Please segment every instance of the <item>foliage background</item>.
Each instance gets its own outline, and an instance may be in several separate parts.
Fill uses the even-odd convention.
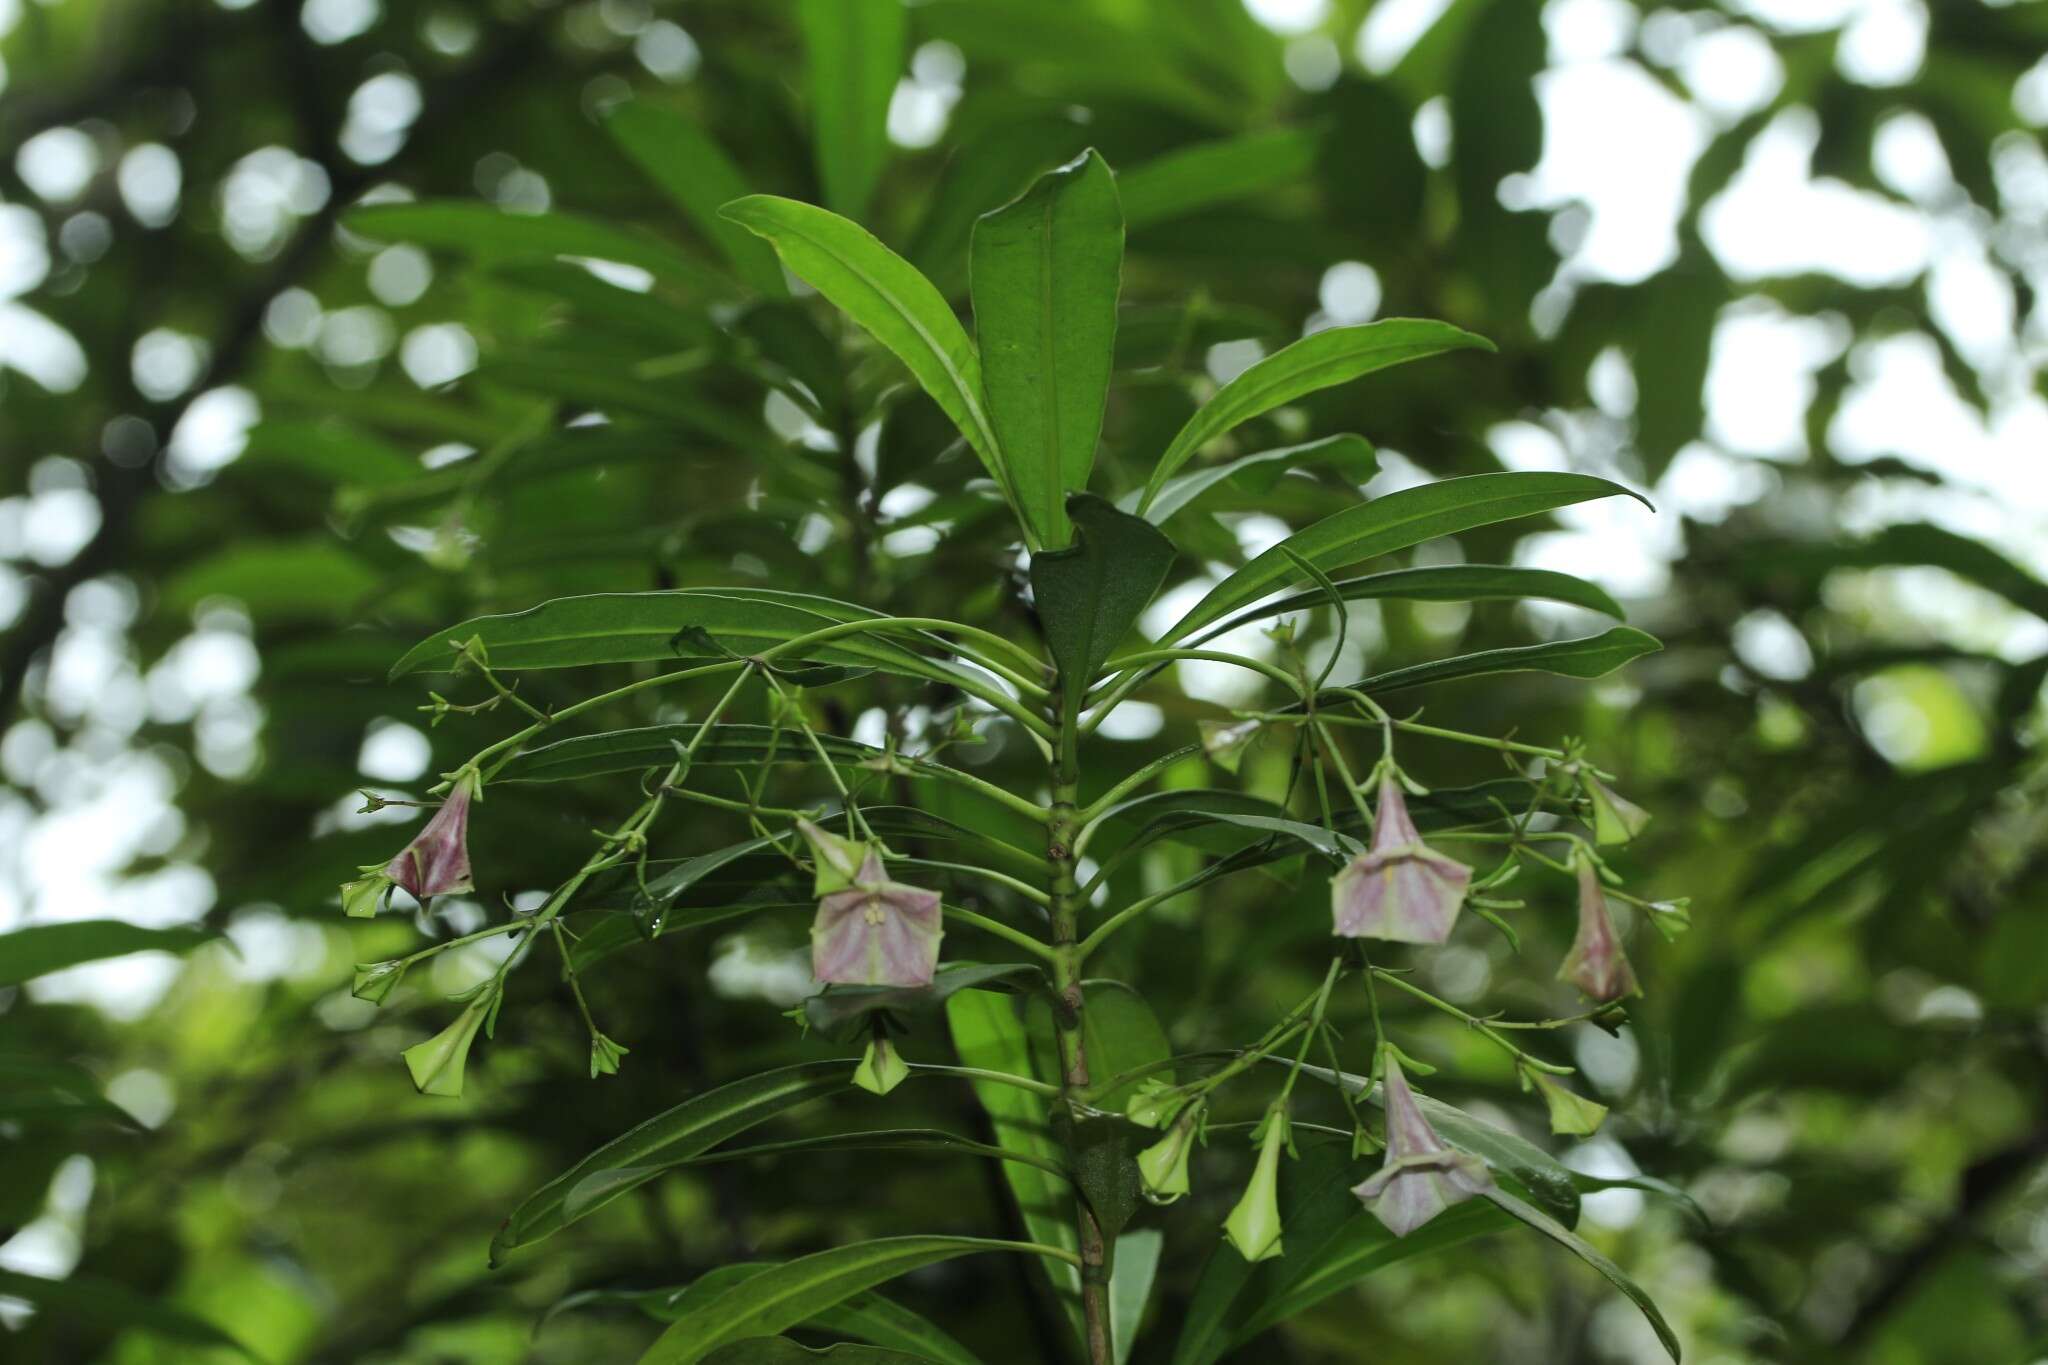
[[[672,1283],[741,1252],[1000,1223],[1000,1191],[974,1167],[871,1158],[673,1178],[533,1258],[487,1273],[481,1248],[512,1202],[600,1141],[702,1084],[815,1050],[781,1019],[801,926],[667,942],[618,960],[601,985],[608,1031],[634,1049],[621,1076],[589,1083],[567,995],[530,971],[459,1104],[416,1098],[394,1058],[445,1012],[425,983],[380,1016],[347,996],[348,967],[411,942],[405,924],[342,925],[332,885],[401,837],[353,811],[357,785],[399,789],[475,747],[483,721],[419,729],[420,686],[381,682],[401,649],[448,620],[572,592],[747,580],[1001,621],[1016,601],[923,401],[902,399],[856,463],[727,362],[695,367],[703,292],[665,279],[680,310],[591,305],[531,260],[381,243],[337,225],[364,195],[469,198],[647,227],[708,267],[718,258],[601,130],[598,115],[633,92],[701,120],[755,189],[818,199],[804,43],[783,3],[24,2],[0,5],[0,704],[0,925],[102,915],[224,928],[238,950],[133,959],[0,992],[0,1045],[82,1060],[142,1127],[0,1127],[0,1267],[113,1281],[221,1322],[275,1361],[597,1360],[633,1351],[649,1328],[619,1312],[534,1317],[574,1287]],[[892,143],[864,222],[958,293],[971,218],[1090,143],[1124,172],[1222,138],[1267,137],[1131,215],[1121,364],[1100,488],[1132,487],[1201,384],[1324,319],[1437,315],[1496,339],[1501,356],[1432,362],[1313,399],[1307,429],[1364,432],[1386,452],[1377,491],[1428,474],[1563,466],[1623,478],[1659,502],[1462,549],[1597,576],[1667,648],[1599,685],[1541,679],[1432,694],[1432,719],[1469,728],[1582,734],[1659,820],[1631,861],[1646,888],[1695,898],[1691,937],[1635,951],[1650,994],[1628,1035],[1569,1040],[1617,1120],[1570,1159],[1599,1175],[1646,1170],[1686,1188],[1710,1222],[1629,1190],[1589,1200],[1590,1233],[1652,1290],[1700,1360],[2024,1361],[2048,1354],[2048,926],[2039,751],[2048,638],[2048,410],[2042,400],[2048,5],[1967,0],[1734,0],[1718,5],[1587,0],[931,1],[909,11],[912,56],[888,107]],[[1247,1354],[1258,1359],[1652,1360],[1656,1343],[1603,1282],[1521,1236],[1373,1277]],[[1121,952],[1120,976],[1183,983],[1166,1012],[1177,1048],[1239,1039],[1307,988],[1318,913],[1252,888],[1215,896]],[[1557,612],[1361,604],[1352,633],[1374,668],[1579,630]],[[475,844],[491,889],[543,885],[612,812],[601,790],[486,805]],[[1044,1328],[1011,1269],[983,1257],[901,1287],[995,1359]],[[0,1354],[27,1361],[196,1359],[107,1315],[7,1314]],[[1446,1096],[1531,1128],[1526,1103],[1475,1040],[1416,1018]],[[1287,486],[1256,516],[1177,523],[1184,569],[1241,558],[1321,503]],[[1152,733],[1124,732],[1131,762],[1162,752],[1230,696],[1188,670]],[[1498,951],[1443,954],[1433,985],[1463,999],[1513,977]],[[612,413],[614,426],[531,441],[556,402]],[[1209,1213],[1233,1197],[1240,1155],[1211,1150]],[[874,363],[848,374],[852,414],[897,375]],[[933,1123],[971,1125],[965,1095],[913,1098]],[[1432,754],[1434,782],[1485,775],[1468,757]],[[1182,1294],[1207,1246],[1194,1239],[1167,1272]]]

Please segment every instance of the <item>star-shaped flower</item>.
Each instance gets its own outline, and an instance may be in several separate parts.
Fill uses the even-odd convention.
[[[1384,1094],[1387,1146],[1383,1168],[1352,1190],[1393,1234],[1401,1237],[1423,1225],[1449,1207],[1489,1188],[1494,1183],[1482,1159],[1446,1146],[1424,1117],[1397,1061],[1390,1053],[1385,1061]]]
[[[922,986],[932,983],[942,936],[940,894],[890,880],[876,851],[868,849],[846,888],[821,896],[812,931],[814,976],[821,982],[867,985]]]
[[[1472,874],[1467,866],[1426,846],[1408,813],[1399,783],[1390,772],[1382,775],[1373,841],[1369,851],[1355,858],[1331,880],[1334,934],[1420,944],[1441,944],[1447,939],[1461,907]]]

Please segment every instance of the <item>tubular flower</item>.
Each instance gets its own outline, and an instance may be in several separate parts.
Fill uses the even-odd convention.
[[[466,841],[468,814],[474,791],[474,774],[464,774],[439,809],[409,844],[386,865],[384,875],[422,902],[436,895],[474,890]]]
[[[1591,999],[1605,1003],[1638,993],[1639,986],[1613,924],[1596,870],[1588,858],[1578,858],[1579,914],[1576,936],[1557,976],[1576,985]]]
[[[1399,785],[1391,774],[1383,774],[1371,850],[1353,860],[1331,880],[1335,935],[1356,938],[1365,937],[1417,944],[1441,944],[1447,939],[1464,900],[1472,872],[1465,865],[1426,846],[1408,813]]]
[[[422,1093],[459,1098],[463,1092],[466,1057],[491,1004],[490,996],[484,996],[469,1004],[453,1023],[432,1038],[405,1050],[402,1054],[416,1088]]]
[[[812,931],[814,976],[821,982],[864,985],[923,986],[932,983],[942,938],[940,894],[889,880],[879,855],[869,848],[847,887],[821,896]]]
[[[1483,1160],[1445,1145],[1424,1117],[1396,1059],[1386,1056],[1384,1090],[1387,1143],[1385,1161],[1380,1170],[1352,1190],[1396,1236],[1404,1236],[1452,1206],[1492,1186],[1492,1179]]]
[[[1283,1254],[1281,1218],[1277,1200],[1277,1180],[1279,1159],[1288,1137],[1288,1123],[1284,1112],[1270,1111],[1266,1120],[1263,1139],[1254,1172],[1239,1202],[1225,1220],[1225,1237],[1246,1261],[1254,1263]]]

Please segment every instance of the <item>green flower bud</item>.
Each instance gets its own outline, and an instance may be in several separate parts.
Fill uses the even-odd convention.
[[[1126,1117],[1133,1123],[1146,1128],[1161,1129],[1167,1126],[1188,1102],[1188,1097],[1171,1083],[1157,1077],[1142,1080],[1127,1102]]]
[[[1279,1160],[1287,1141],[1288,1123],[1283,1111],[1269,1111],[1255,1170],[1238,1204],[1226,1219],[1224,1227],[1225,1237],[1246,1261],[1254,1263],[1283,1255],[1282,1230],[1277,1198],[1277,1177]]]
[[[910,1075],[909,1067],[883,1031],[878,1028],[852,1078],[855,1085],[876,1095],[886,1095]]]
[[[1136,1160],[1140,1172],[1142,1192],[1148,1201],[1159,1205],[1171,1204],[1190,1192],[1189,1161],[1199,1133],[1204,1106],[1198,1102],[1182,1105],[1179,1114],[1161,1140],[1139,1154]]]
[[[394,880],[380,871],[343,884],[340,890],[345,916],[358,918],[371,918],[377,914]]]
[[[356,964],[351,994],[356,998],[378,1004],[382,1004],[405,973],[408,964],[402,958],[380,962]]]
[[[593,1080],[600,1075],[611,1075],[619,1073],[621,1058],[631,1050],[615,1042],[600,1032],[593,1032],[590,1045],[590,1075]]]
[[[1607,1107],[1578,1095],[1555,1079],[1544,1073],[1527,1073],[1548,1107],[1551,1130],[1554,1134],[1588,1136],[1595,1133],[1608,1114]]]
[[[1641,833],[1651,819],[1650,813],[1619,796],[1588,771],[1581,771],[1580,781],[1593,806],[1593,825],[1596,843],[1603,846],[1630,842]]]
[[[489,995],[479,995],[450,1026],[430,1039],[405,1050],[403,1056],[416,1088],[422,1093],[459,1098],[463,1090],[465,1064],[469,1049],[490,1008],[491,1001]]]

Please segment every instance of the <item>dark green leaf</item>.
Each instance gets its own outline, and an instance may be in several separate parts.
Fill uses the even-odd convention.
[[[694,120],[680,113],[638,99],[617,104],[605,117],[605,127],[624,151],[726,256],[749,286],[775,298],[787,294],[782,273],[770,247],[721,216],[719,207],[750,192],[744,177],[722,148]]]
[[[457,200],[386,203],[356,208],[345,217],[349,229],[384,241],[406,241],[484,256],[565,256],[603,260],[639,267],[662,279],[699,290],[719,291],[718,277],[674,246],[640,233],[561,213],[526,214],[507,212],[489,204]]]
[[[933,1357],[886,1348],[844,1343],[817,1349],[808,1348],[783,1337],[758,1337],[733,1342],[715,1349],[701,1358],[705,1365],[804,1365],[808,1362],[823,1362],[827,1365],[932,1365]]]
[[[856,219],[864,217],[888,156],[887,115],[906,56],[908,17],[901,0],[800,0],[796,10],[807,48],[809,89],[819,171],[827,203],[834,212]]]
[[[1681,1350],[1677,1337],[1650,1296],[1612,1261],[1551,1216],[1519,1199],[1507,1191],[1496,1188],[1486,1192],[1485,1197],[1518,1220],[1556,1241],[1604,1276],[1638,1307],[1675,1363],[1681,1361]]]
[[[847,1042],[864,1032],[869,1015],[881,1010],[894,1014],[917,1014],[940,1009],[951,996],[962,989],[988,986],[995,982],[1025,980],[1040,975],[1040,968],[1029,964],[956,964],[939,969],[930,985],[920,987],[848,986],[829,987],[805,1000],[804,1017],[811,1028]]]
[[[1160,525],[1226,480],[1244,491],[1267,492],[1289,470],[1323,465],[1330,468],[1351,484],[1362,484],[1370,480],[1378,469],[1377,451],[1361,436],[1345,434],[1251,454],[1169,479],[1143,512],[1147,520]],[[1117,500],[1118,509],[1136,514],[1143,491],[1135,489]]]
[[[1618,626],[1595,636],[1484,651],[1394,670],[1351,684],[1356,690],[1381,692],[1457,679],[1520,671],[1538,671],[1586,679],[1600,677],[1643,655],[1662,649],[1657,639],[1631,627]]]
[[[1119,511],[1107,501],[1092,494],[1079,494],[1069,500],[1068,511],[1077,528],[1075,544],[1062,550],[1042,551],[1032,558],[1030,574],[1036,602],[1050,648],[1058,664],[1068,705],[1077,710],[1084,690],[1094,681],[1103,663],[1130,630],[1158,590],[1175,556],[1173,545],[1149,522]]]
[[[0,1268],[0,1295],[24,1300],[43,1312],[77,1320],[100,1329],[127,1328],[191,1348],[231,1350],[252,1361],[260,1357],[221,1329],[170,1304],[158,1295],[144,1295],[114,1282],[91,1276],[74,1275],[59,1281]]]
[[[10,986],[79,964],[144,951],[185,953],[220,936],[213,930],[186,927],[148,928],[118,920],[98,919],[32,925],[0,935],[0,987]]]
[[[1309,130],[1285,129],[1219,140],[1177,150],[1124,172],[1118,178],[1125,220],[1132,230],[1303,179],[1314,166],[1320,135]]]
[[[1603,588],[1585,580],[1556,571],[1496,565],[1452,565],[1397,570],[1338,581],[1334,585],[1343,600],[1396,599],[1431,601],[1469,601],[1539,599],[1564,602],[1621,619],[1624,611]],[[1319,589],[1264,602],[1205,629],[1193,643],[1200,643],[1251,622],[1327,604],[1328,594]]]

